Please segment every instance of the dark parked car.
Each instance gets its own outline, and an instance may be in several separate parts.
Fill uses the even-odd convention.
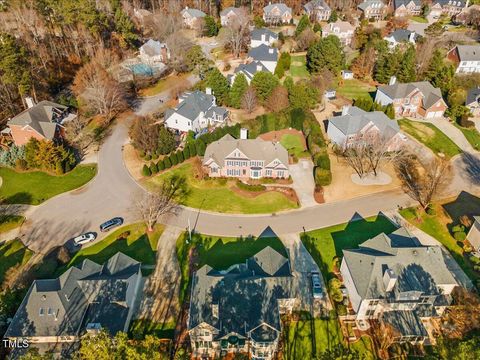
[[[106,232],[115,227],[119,226],[123,224],[123,218],[119,217],[115,217],[105,222],[100,225],[100,229],[102,232]]]

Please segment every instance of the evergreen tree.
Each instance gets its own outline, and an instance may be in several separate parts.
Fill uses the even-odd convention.
[[[158,173],[159,170],[157,165],[154,161],[150,166],[151,173],[154,174]]]
[[[178,164],[178,159],[177,154],[178,153],[174,152],[170,154],[169,157],[172,164],[172,166],[174,166]]]
[[[319,73],[326,68],[336,75],[337,75],[344,66],[345,60],[345,56],[339,38],[330,34],[329,36],[320,40],[315,43],[308,49],[306,57],[306,63],[308,71],[313,74]]]
[[[205,25],[205,32],[204,34],[208,37],[213,37],[218,35],[219,29],[219,25],[216,21],[212,16],[207,15],[207,16],[204,17]]]
[[[385,107],[384,112],[390,119],[395,119],[395,111],[393,105],[394,104],[389,104]]]
[[[157,164],[157,167],[159,171],[163,171],[165,168],[165,164],[164,160],[160,160]]]
[[[144,163],[142,170],[142,175],[145,176],[151,176],[151,171],[149,167],[145,164]]]
[[[28,54],[26,49],[18,43],[16,39],[11,35],[4,33],[0,33],[0,80],[3,84],[15,86],[17,88],[19,96],[22,97],[28,93],[31,87],[32,81],[30,71],[30,66],[28,62]]]
[[[224,105],[228,104],[229,86],[228,81],[224,75],[215,67],[210,70],[207,74],[205,80],[206,86],[211,88],[216,98],[217,103],[220,105]]]
[[[255,89],[258,98],[262,103],[267,98],[268,98],[273,91],[279,84],[278,78],[269,72],[257,72],[254,76],[251,82],[252,87]]]
[[[114,18],[115,28],[117,32],[121,34],[122,38],[126,45],[132,46],[137,39],[138,38],[135,31],[135,27],[133,23],[127,14],[123,10],[121,6],[116,9]]]
[[[169,156],[165,157],[163,160],[165,169],[169,169],[172,165],[171,161]]]
[[[183,156],[185,160],[190,158],[190,151],[188,146],[186,146],[183,150]]]
[[[275,69],[274,74],[275,75],[280,79],[284,76],[285,72],[285,70],[281,61],[278,61]]]
[[[409,46],[403,55],[396,75],[399,82],[404,83],[412,82],[416,80],[416,68],[415,49],[413,46]]]
[[[200,45],[194,45],[186,52],[185,57],[185,64],[188,70],[193,72],[203,78],[208,71],[210,66],[209,61],[206,57]]]
[[[429,66],[425,74],[426,80],[430,81],[433,86],[441,89],[444,96],[448,94],[453,86],[453,80],[455,72],[453,66],[449,64],[445,64],[444,59],[441,52],[437,48],[433,54],[429,64]]]
[[[192,157],[193,157],[197,155],[196,146],[196,142],[191,142],[193,143],[189,143],[188,146],[191,158]]]
[[[178,161],[178,163],[182,163],[185,159],[184,160],[183,152],[181,151],[177,151],[176,153]]]
[[[158,141],[158,145],[157,150],[161,156],[169,153],[175,149],[176,143],[175,138],[172,132],[169,131],[166,127],[162,126],[159,128]]]
[[[328,20],[329,23],[336,22],[338,19],[338,15],[336,11],[337,10],[332,10],[331,14]]]
[[[206,145],[202,139],[197,139],[196,144],[195,142],[196,153],[197,155],[202,156],[204,155],[206,149]]]
[[[310,21],[308,16],[307,15],[303,15],[299,21],[295,31],[295,36],[297,36],[301,34],[306,28],[310,26]]]
[[[400,60],[402,57],[401,53],[398,49],[393,52],[389,52],[387,51],[383,53],[379,54],[377,61],[374,67],[374,79],[381,83],[388,83],[392,76],[396,75],[399,65]]]
[[[235,108],[240,108],[241,106],[242,99],[245,92],[248,87],[248,83],[246,78],[244,74],[240,73],[236,75],[233,83],[230,90],[230,105]]]

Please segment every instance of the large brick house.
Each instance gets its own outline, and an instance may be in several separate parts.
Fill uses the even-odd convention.
[[[10,119],[7,124],[14,142],[18,146],[25,145],[31,138],[35,138],[39,140],[48,140],[61,139],[64,135],[64,128],[62,124],[66,121],[73,119],[76,115],[69,113],[68,107],[49,101],[42,101],[35,105],[32,99],[28,97],[27,102],[28,108],[19,114]]]
[[[378,20],[382,19],[385,15],[386,11],[386,7],[384,3],[382,1],[378,0],[366,0],[358,5],[358,8],[362,13],[365,19],[373,19]]]
[[[305,4],[303,8],[305,14],[309,16],[312,21],[326,21],[330,18],[331,14],[331,9],[327,3],[323,0],[314,0]]]
[[[442,117],[447,107],[445,102],[442,97],[440,89],[433,87],[430,83],[426,81],[407,83],[396,83],[395,78],[392,78],[389,85],[378,87],[376,94],[375,101],[383,106],[393,104],[396,117],[401,117],[424,118],[429,119]]]
[[[394,16],[397,17],[413,16],[420,15],[421,11],[421,8],[422,4],[420,0],[394,0],[393,2],[394,12]]]
[[[349,22],[337,20],[336,22],[323,25],[322,30],[322,37],[324,38],[330,35],[333,35],[339,38],[340,41],[343,46],[347,46],[351,44],[353,37],[355,29]]]
[[[454,16],[460,13],[466,6],[466,2],[462,0],[434,0],[431,5],[430,9],[430,13],[429,15],[434,17],[438,17],[442,15],[446,15],[450,17]]]
[[[271,3],[263,8],[263,18],[266,23],[271,25],[286,24],[290,23],[292,19],[292,9],[286,5],[282,3]]]
[[[370,320],[379,319],[395,328],[395,340],[400,342],[423,343],[430,338],[424,324],[432,318],[441,316],[452,300],[451,293],[456,286],[472,287],[471,282],[448,253],[439,246],[424,246],[403,227],[388,235],[383,233],[361,244],[358,249],[343,250],[343,257],[340,268],[341,275],[348,294],[349,305],[353,312],[348,319],[355,321],[362,330],[368,328]]]
[[[259,138],[255,139],[247,139],[246,136],[241,136],[241,139],[236,139],[228,134],[219,140],[212,143],[207,146],[203,161],[203,165],[210,177],[234,177],[247,179],[272,178],[289,178],[288,157],[288,152],[279,142],[265,141]]]

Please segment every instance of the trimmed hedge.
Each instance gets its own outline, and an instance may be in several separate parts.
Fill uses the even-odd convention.
[[[166,169],[167,169],[171,167],[172,165],[170,158],[171,157],[165,157],[163,161],[164,161],[165,170]]]
[[[164,160],[160,160],[157,164],[157,167],[159,171],[163,171],[165,168],[165,164]]]
[[[236,184],[238,188],[239,188],[246,191],[259,192],[267,190],[265,186],[260,184],[256,185],[252,185],[241,182],[243,181],[237,180]]]
[[[152,173],[149,167],[145,164],[142,169],[142,175],[145,176],[151,176],[152,174]]]

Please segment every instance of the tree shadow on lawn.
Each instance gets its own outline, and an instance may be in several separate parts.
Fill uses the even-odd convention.
[[[31,194],[26,192],[18,192],[5,198],[3,201],[4,204],[32,204],[32,202],[33,198]],[[46,199],[41,198],[43,199],[37,199],[38,202],[42,202]]]
[[[461,166],[464,173],[463,175],[467,177],[470,182],[476,185],[480,186],[480,156],[476,156],[467,152],[465,152],[459,156],[461,156]]]
[[[477,216],[480,215],[480,198],[476,196],[465,191],[462,191],[457,197],[454,201],[447,203],[441,206],[452,220],[452,223],[448,224],[449,230],[451,230],[450,227],[459,222],[460,217],[465,215],[469,217],[473,222],[473,216]]]

